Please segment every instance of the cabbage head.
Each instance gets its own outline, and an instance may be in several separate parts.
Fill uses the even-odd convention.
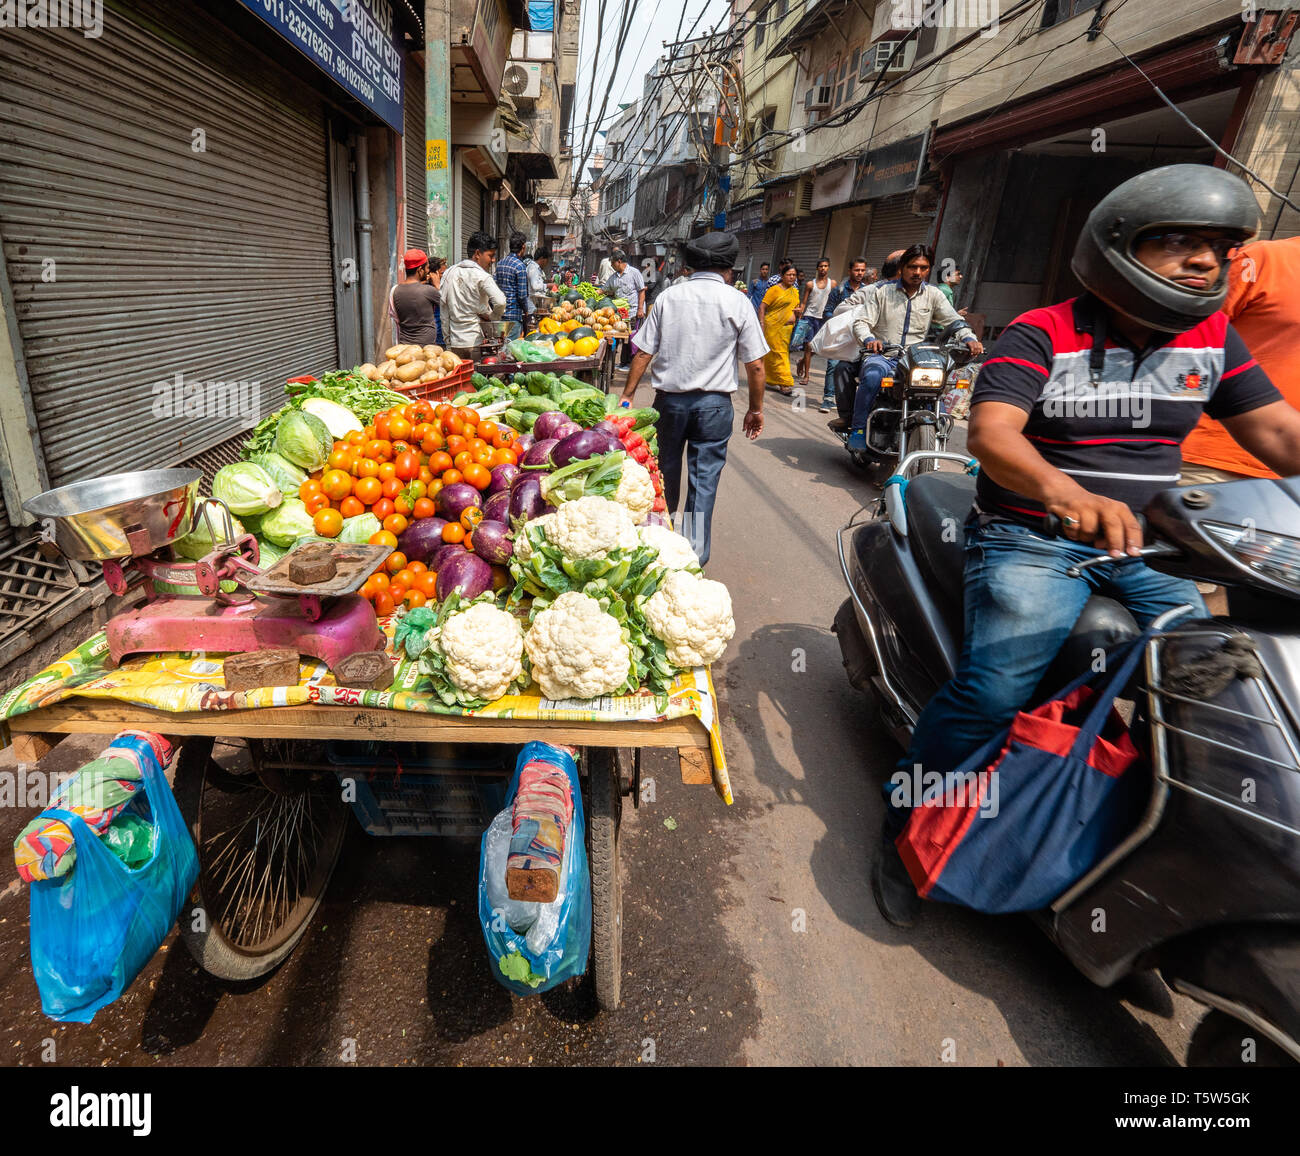
[[[371,536],[380,532],[383,528],[378,518],[373,513],[367,512],[345,520],[337,540],[345,543],[360,545],[368,543]]]
[[[212,535],[209,530],[209,521],[220,539],[225,531],[225,515],[219,506],[214,503],[209,507],[207,520],[203,514],[203,507],[209,503],[211,499],[203,499],[195,526],[189,534],[173,543],[173,550],[179,559],[198,560],[212,552],[215,547]],[[231,521],[235,540],[246,532],[240,520],[232,516]]]
[[[288,548],[300,537],[314,534],[314,518],[307,512],[305,504],[297,498],[289,498],[269,514],[261,520],[260,536],[277,547]]]
[[[278,453],[253,454],[248,460],[265,470],[282,492],[290,495],[297,494],[301,486],[307,479],[308,473]]]
[[[263,514],[281,504],[283,494],[266,470],[250,462],[238,462],[222,467],[214,476],[211,496],[224,502],[233,515],[239,516]]]
[[[314,415],[294,409],[285,414],[277,424],[273,450],[301,468],[311,472],[321,469],[325,466],[333,447],[333,440],[324,422]]]

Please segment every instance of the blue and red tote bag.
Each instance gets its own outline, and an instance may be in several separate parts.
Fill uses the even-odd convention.
[[[1150,631],[1113,657],[1110,670],[1098,680],[1089,672],[1039,706],[1016,716],[1009,728],[926,793],[895,843],[919,894],[927,898],[956,903],[991,914],[1030,911],[1046,907],[1111,851],[1136,824],[1150,785],[1137,764],[1141,756],[1113,702],[1140,663]]]

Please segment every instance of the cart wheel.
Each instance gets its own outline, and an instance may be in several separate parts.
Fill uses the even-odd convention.
[[[180,931],[195,960],[209,973],[221,979],[236,981],[254,979],[276,968],[297,945],[319,905],[341,850],[348,812],[334,775],[304,770],[285,772],[261,764],[289,761],[291,743],[248,741],[252,767],[230,772],[211,761],[212,738],[186,740],[178,762],[174,791],[198,849],[200,872],[191,900],[206,914],[196,930],[193,907],[182,910]]]
[[[591,968],[598,1003],[602,1010],[614,1011],[620,1002],[622,925],[622,882],[620,858],[621,793],[615,752],[611,749],[589,747],[587,834],[592,893],[592,923]]]

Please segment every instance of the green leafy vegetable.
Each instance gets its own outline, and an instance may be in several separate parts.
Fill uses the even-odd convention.
[[[279,488],[283,494],[296,494],[308,477],[308,473],[279,454],[272,452],[254,454],[248,458],[249,461],[265,470]]]
[[[260,535],[275,545],[285,548],[292,546],[301,537],[314,535],[314,525],[312,516],[308,514],[304,503],[296,498],[290,498],[285,500],[262,520]]]
[[[333,440],[326,425],[318,416],[291,409],[278,423],[275,436],[275,451],[295,464],[310,472],[324,468],[333,447]]]
[[[367,543],[372,536],[382,530],[382,525],[377,517],[373,513],[367,512],[344,520],[342,529],[336,540],[350,544],[362,545]]]
[[[520,952],[516,950],[507,955],[503,955],[499,958],[498,965],[503,976],[516,982],[526,983],[530,986],[535,988],[545,981],[545,976],[536,975],[532,970],[529,962]]]
[[[222,501],[233,514],[238,516],[264,514],[280,505],[283,497],[281,490],[265,470],[250,462],[238,462],[221,467],[214,476],[211,496]]]
[[[542,477],[540,485],[543,499],[556,505],[587,496],[611,498],[618,488],[626,455],[621,450],[575,462]]]

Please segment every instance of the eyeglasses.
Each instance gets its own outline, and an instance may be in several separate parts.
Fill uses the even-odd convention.
[[[1226,237],[1208,238],[1198,234],[1178,231],[1151,234],[1140,237],[1138,243],[1158,242],[1166,255],[1183,257],[1199,254],[1208,248],[1213,252],[1217,260],[1221,263],[1227,259],[1229,253],[1241,243],[1237,239]]]

